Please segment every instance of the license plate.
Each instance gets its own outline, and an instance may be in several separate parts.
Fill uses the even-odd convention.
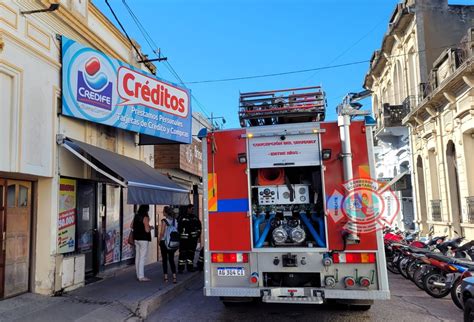
[[[231,268],[217,268],[217,274],[218,276],[227,277],[238,277],[245,276],[245,272],[244,268],[240,267],[235,267]]]

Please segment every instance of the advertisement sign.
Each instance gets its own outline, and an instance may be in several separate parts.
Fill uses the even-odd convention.
[[[86,120],[181,143],[190,143],[192,138],[191,131],[192,118],[190,90],[160,79],[139,69],[115,59],[111,58],[100,52],[62,36],[62,114],[69,116]]]
[[[75,241],[76,219],[76,180],[60,178],[59,201],[58,231],[58,254],[67,253],[75,250]]]
[[[134,217],[134,206],[127,203],[127,196],[128,192],[127,189],[123,189],[123,201],[122,205],[123,213],[123,224],[122,247],[122,260],[126,260],[135,256],[135,248],[128,243],[128,237],[131,231],[131,227]]]
[[[105,242],[106,246],[105,253],[105,265],[115,263],[120,261],[121,245],[120,220],[120,188],[108,185],[106,187],[106,231]]]
[[[263,168],[282,167],[305,166],[320,165],[320,152],[318,135],[314,134],[299,134],[301,135],[271,136],[256,137],[249,139],[249,160],[251,168]]]

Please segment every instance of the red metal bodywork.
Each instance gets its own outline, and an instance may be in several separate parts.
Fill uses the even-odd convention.
[[[246,171],[246,164],[239,163],[238,155],[247,153],[246,139],[241,136],[246,133],[246,129],[237,129],[212,132],[207,136],[207,162],[209,174],[217,174],[217,202],[248,199],[249,187],[249,182]],[[209,250],[214,251],[248,251],[252,250],[251,237],[251,223],[248,211],[220,211],[219,206],[216,211],[209,210]],[[338,126],[336,122],[320,122],[320,128],[326,132],[321,134],[322,149],[331,149],[331,159],[323,161],[324,177],[324,184],[326,199],[336,190],[343,194],[343,168],[340,156],[341,150],[341,144]],[[354,178],[363,177],[370,177],[369,164],[369,153],[367,144],[366,129],[363,121],[353,121],[350,127],[353,162],[353,170]],[[336,223],[327,215],[328,250],[342,250],[344,245],[341,233],[345,224],[344,220]],[[376,232],[360,234],[360,244],[347,245],[347,250],[377,250]]]

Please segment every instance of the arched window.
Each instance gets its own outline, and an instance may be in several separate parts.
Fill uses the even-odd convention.
[[[396,105],[401,104],[405,97],[404,88],[404,79],[403,70],[401,66],[401,64],[399,60],[397,60],[396,65],[397,75],[397,79],[395,80],[397,95],[397,99],[395,103]]]
[[[452,215],[451,219],[453,223],[454,228],[460,233],[460,221],[461,217],[460,213],[461,207],[460,192],[458,171],[457,162],[456,149],[455,145],[452,140],[449,140],[446,149],[446,161],[447,173],[449,188],[449,196],[451,203],[451,209]]]
[[[409,51],[408,56],[408,71],[407,69],[408,75],[409,84],[408,89],[408,95],[417,95],[418,82],[417,79],[417,65],[415,59],[416,59],[415,52],[413,48],[412,47]]]
[[[427,213],[426,192],[425,187],[424,170],[422,158],[421,156],[417,156],[416,169],[418,192],[419,214],[420,217],[419,220],[423,226],[423,231],[427,231]]]

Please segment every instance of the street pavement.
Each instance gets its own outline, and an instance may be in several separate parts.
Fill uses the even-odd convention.
[[[162,306],[148,317],[147,321],[284,321],[411,321],[462,321],[463,313],[453,304],[449,295],[442,299],[436,299],[431,297],[400,275],[389,274],[391,294],[391,301],[376,301],[371,310],[363,312],[353,311],[336,306],[320,305],[264,304],[266,303],[248,304],[227,308],[222,304],[218,298],[203,296],[202,286],[203,282],[202,278],[194,280],[187,289],[177,297]]]
[[[134,265],[117,270],[100,281],[85,286],[76,290],[54,297],[28,293],[12,298],[0,301],[0,322],[7,321],[39,321],[43,322],[64,321],[81,321],[85,322],[98,321],[136,321],[140,320],[180,293],[196,279],[200,279],[198,273],[187,273],[179,276],[177,284],[163,282],[161,263],[153,263],[145,267],[145,275],[151,278],[151,282],[137,282]]]

